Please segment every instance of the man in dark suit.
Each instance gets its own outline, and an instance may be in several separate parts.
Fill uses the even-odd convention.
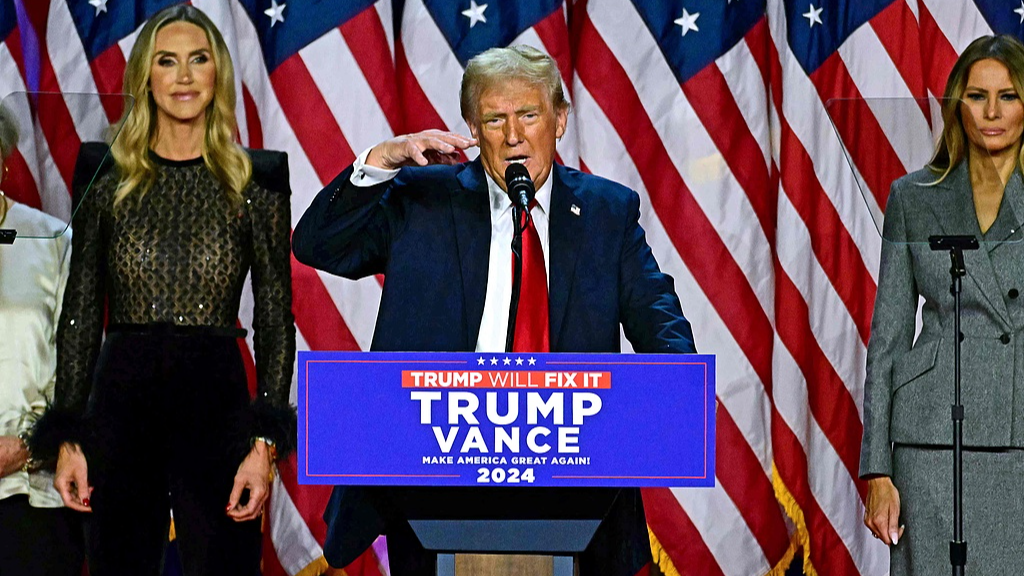
[[[548,316],[541,340],[551,352],[620,352],[620,326],[636,351],[648,353],[695,353],[691,328],[683,314],[670,277],[660,271],[639,224],[639,197],[635,192],[613,182],[554,164],[556,140],[565,132],[568,110],[555,61],[533,48],[519,47],[487,50],[468,63],[461,91],[462,111],[473,137],[433,130],[394,138],[371,148],[319,193],[294,230],[293,248],[298,261],[352,279],[382,272],[386,278],[371,349],[379,351],[504,351],[511,295],[513,212],[504,177],[508,164],[523,164],[537,189],[530,215],[543,262],[539,290],[522,292],[519,317],[523,323],[524,308],[541,306]],[[355,558],[382,530],[388,533],[390,546],[417,547],[406,526],[397,526],[378,490],[337,488],[325,515],[330,528],[324,554],[332,564],[341,566]],[[651,557],[638,490],[623,491],[614,507],[612,527],[601,535],[603,552],[581,556],[581,573],[630,576]],[[405,551],[389,554],[393,574],[434,574],[429,556]],[[458,164],[458,151],[479,145],[479,159]],[[532,490],[530,498],[551,497],[552,492]]]

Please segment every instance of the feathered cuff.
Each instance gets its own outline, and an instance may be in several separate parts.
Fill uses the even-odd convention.
[[[44,412],[32,425],[27,442],[34,467],[49,469],[55,468],[61,445],[66,442],[76,443],[81,446],[86,444],[88,440],[88,430],[80,411],[50,406]]]
[[[257,438],[263,438],[273,442],[276,453],[278,459],[285,459],[296,449],[297,421],[296,409],[290,405],[276,406],[264,401],[257,401],[252,403],[247,411],[245,428],[245,454],[250,449],[253,441]]]

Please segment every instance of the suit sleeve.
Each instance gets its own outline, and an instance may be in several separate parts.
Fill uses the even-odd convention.
[[[892,456],[890,436],[890,420],[892,396],[892,369],[894,360],[911,349],[914,337],[918,292],[914,278],[910,248],[906,241],[907,236],[904,200],[900,190],[901,184],[897,182],[892,185],[885,216],[878,285],[868,348],[864,400],[864,423],[860,467],[860,477],[880,475],[892,476]]]
[[[292,237],[292,248],[297,260],[315,268],[350,279],[356,279],[385,271],[394,232],[401,221],[401,209],[392,200],[393,192],[399,185],[396,179],[368,187],[355,186],[350,181],[353,167],[349,167],[318,193],[297,224]]]
[[[691,326],[683,314],[679,300],[675,292],[673,279],[659,269],[643,230],[639,223],[639,195],[630,191],[620,264],[619,276],[621,285],[619,307],[624,333],[637,353],[696,353]]]

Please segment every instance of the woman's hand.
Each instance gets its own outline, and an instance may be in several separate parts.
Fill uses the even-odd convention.
[[[66,442],[60,447],[54,480],[54,486],[67,507],[80,512],[91,512],[90,499],[92,488],[88,482],[88,467],[86,459],[80,447],[76,444]]]
[[[16,436],[0,436],[0,479],[7,476],[22,469],[28,460],[29,453],[21,439]]]
[[[903,534],[905,526],[899,526],[899,520],[901,504],[899,492],[888,475],[868,479],[868,492],[864,522],[875,537],[880,539],[888,545],[896,545]]]
[[[264,504],[269,494],[269,482],[272,477],[273,458],[270,449],[263,441],[257,440],[247,456],[239,466],[235,476],[234,483],[226,510],[228,516],[237,522],[253,520],[261,514]],[[249,490],[249,497],[247,503],[243,506],[238,503],[245,488]]]

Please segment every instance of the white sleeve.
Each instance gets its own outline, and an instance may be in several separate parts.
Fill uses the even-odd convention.
[[[369,187],[386,182],[394,178],[399,173],[398,169],[389,170],[372,166],[366,164],[366,159],[372,147],[362,152],[353,163],[353,171],[349,181],[355,186],[360,187]]]

